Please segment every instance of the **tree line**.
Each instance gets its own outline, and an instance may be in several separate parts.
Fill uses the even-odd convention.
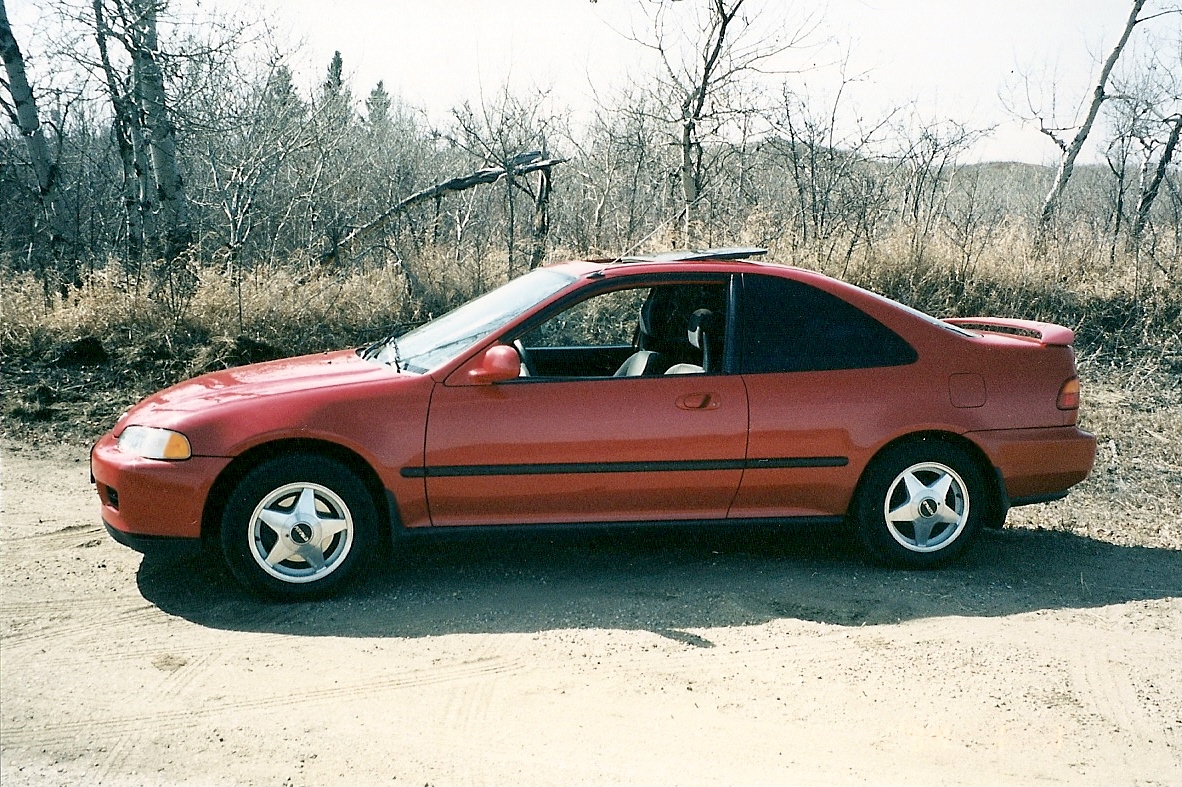
[[[793,76],[771,83],[764,65],[811,40],[820,25],[813,18],[768,30],[755,24],[755,0],[638,0],[648,24],[632,38],[655,57],[656,71],[602,100],[588,119],[576,121],[544,92],[514,92],[507,87],[457,106],[444,123],[432,123],[382,81],[355,96],[339,51],[311,90],[296,86],[292,56],[250,27],[176,26],[165,0],[62,0],[61,18],[70,35],[50,49],[59,72],[51,90],[34,85],[0,0],[0,53],[6,66],[0,101],[9,122],[0,138],[0,266],[37,277],[48,299],[80,285],[90,271],[115,270],[132,286],[170,304],[188,297],[203,269],[217,266],[240,278],[262,263],[303,263],[331,266],[402,265],[413,297],[418,262],[427,251],[464,263],[479,288],[539,264],[550,255],[624,254],[638,249],[749,243],[773,246],[793,260],[839,271],[888,253],[918,265],[938,254],[966,277],[986,250],[1018,230],[1034,255],[1073,235],[1135,265],[1139,282],[1178,283],[1182,250],[1182,189],[1177,152],[1182,128],[1182,29],[1178,7],[1133,0],[1123,34],[1098,67],[1081,111],[1057,118],[1030,84],[1012,108],[1053,140],[1062,153],[1058,168],[965,162],[970,149],[987,131],[904,107],[855,122],[844,90],[856,77],[843,74],[836,89],[813,95]],[[1101,142],[1103,164],[1075,165],[1088,139]]]

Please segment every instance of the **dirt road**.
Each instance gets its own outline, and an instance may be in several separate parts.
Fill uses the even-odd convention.
[[[869,566],[841,541],[822,532],[641,532],[533,538],[494,537],[408,545],[399,560],[334,600],[290,605],[264,603],[242,594],[219,570],[196,562],[149,562],[110,541],[98,526],[83,447],[25,448],[7,442],[2,453],[0,764],[4,784],[521,784],[992,783],[1182,784],[1182,552],[1037,529],[1018,511],[1012,528],[985,535],[965,560],[942,572],[901,573]]]

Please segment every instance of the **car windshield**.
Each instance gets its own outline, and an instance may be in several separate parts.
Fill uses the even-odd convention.
[[[486,337],[529,309],[573,282],[575,277],[547,269],[539,269],[511,281],[385,344],[377,356],[377,360],[388,364],[395,361],[402,370],[422,373],[450,360],[467,347]]]

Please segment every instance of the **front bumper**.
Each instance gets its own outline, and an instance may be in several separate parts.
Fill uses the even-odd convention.
[[[189,538],[162,536],[140,535],[119,530],[104,521],[105,528],[113,540],[147,556],[166,558],[187,556],[199,553],[202,548],[202,540],[198,538]]]
[[[93,448],[91,454],[91,471],[100,499],[102,520],[109,529],[126,535],[128,539],[115,539],[137,549],[130,541],[140,537],[200,539],[203,513],[209,492],[218,475],[231,461],[227,457],[195,457],[182,461],[152,460],[122,452],[112,434],[106,434]]]
[[[1056,499],[1063,496],[1068,489],[1086,478],[1094,465],[1097,441],[1093,435],[1074,426],[983,431],[966,433],[986,454],[1000,475],[1007,505],[1020,505]]]

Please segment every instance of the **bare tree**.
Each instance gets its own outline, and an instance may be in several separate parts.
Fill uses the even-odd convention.
[[[1061,154],[1054,181],[1043,202],[1039,218],[1039,238],[1044,237],[1059,208],[1063,194],[1073,173],[1076,161],[1092,130],[1093,126],[1102,106],[1111,95],[1108,91],[1109,79],[1136,26],[1156,17],[1178,12],[1178,8],[1141,16],[1147,0],[1132,0],[1130,11],[1119,38],[1103,63],[1083,116],[1077,125],[1057,127],[1035,112],[1042,133],[1049,137],[1060,149]],[[1065,134],[1072,131],[1072,135],[1069,140]]]
[[[146,224],[154,220],[156,195],[149,182],[150,177],[148,157],[134,101],[132,87],[114,64],[108,43],[112,35],[103,3],[99,0],[93,0],[93,30],[100,58],[100,62],[113,112],[113,130],[123,170],[123,199],[126,223],[127,263],[137,269],[142,259],[146,237],[152,233]]]
[[[62,204],[56,159],[50,151],[42,126],[35,97],[27,77],[23,55],[13,34],[8,18],[4,0],[0,0],[0,57],[4,64],[7,80],[0,80],[12,100],[5,99],[0,93],[0,105],[23,138],[33,171],[42,214],[49,232],[51,253],[55,259],[60,261],[65,233],[65,209]],[[77,266],[72,260],[68,265],[67,278],[76,284]],[[48,277],[42,277],[48,295]]]
[[[1142,62],[1132,69],[1132,74],[1116,80],[1116,94],[1112,103],[1116,112],[1125,118],[1125,135],[1140,151],[1141,157],[1138,199],[1130,234],[1130,241],[1134,248],[1138,248],[1149,223],[1152,209],[1167,173],[1176,155],[1182,128],[1182,28],[1172,46],[1163,42],[1156,42]]]
[[[808,249],[818,262],[829,263],[842,258],[846,268],[858,244],[872,242],[874,228],[886,210],[883,178],[872,164],[873,154],[896,112],[892,111],[875,120],[844,123],[841,118],[847,88],[861,77],[847,77],[844,62],[840,70],[841,81],[833,95],[823,102],[802,90],[793,91],[784,85],[783,101],[772,121],[776,133],[767,146],[773,161],[786,167],[793,197],[768,200],[774,204],[792,206],[792,248]]]
[[[895,160],[895,171],[902,199],[901,218],[904,225],[909,231],[912,260],[918,263],[923,260],[928,241],[943,213],[949,194],[948,184],[955,177],[957,160],[984,132],[972,129],[953,121],[940,122],[913,118],[914,122],[900,129],[904,147]]]
[[[707,186],[704,142],[718,133],[726,123],[753,109],[749,94],[739,97],[741,83],[767,71],[771,59],[805,43],[816,28],[812,18],[797,26],[776,24],[761,28],[756,23],[760,13],[746,0],[695,0],[691,2],[652,0],[648,3],[651,31],[644,35],[632,34],[632,39],[654,51],[660,59],[659,89],[666,101],[657,101],[674,109],[676,114],[665,119],[677,129],[675,138],[679,159],[677,166],[681,205],[682,243],[693,245],[695,212]]]
[[[1109,262],[1115,262],[1118,245],[1127,222],[1126,202],[1129,196],[1130,182],[1129,170],[1133,152],[1133,135],[1131,126],[1137,121],[1130,113],[1123,113],[1114,119],[1114,134],[1105,151],[1105,162],[1113,177],[1111,217],[1109,227],[1110,242],[1109,247]]]
[[[631,86],[615,95],[598,97],[596,111],[587,126],[567,135],[564,143],[574,154],[573,179],[567,180],[565,224],[577,248],[612,253],[634,249],[641,236],[650,233],[660,211],[659,203],[665,196],[662,186],[665,175],[661,153],[662,143],[658,120],[652,106],[654,99],[647,89]]]
[[[1132,230],[1132,237],[1135,246],[1139,245],[1149,221],[1151,211],[1171,163],[1176,153],[1182,131],[1182,113],[1177,113],[1163,119],[1162,123],[1168,131],[1164,142],[1158,147],[1160,140],[1152,139],[1145,141],[1146,157],[1146,165],[1142,170],[1147,176],[1142,178],[1142,186]],[[1151,163],[1153,153],[1160,148],[1156,163]]]
[[[129,254],[137,258],[145,241],[150,241],[153,252],[169,262],[176,260],[192,243],[188,200],[177,154],[176,132],[166,94],[157,26],[157,13],[165,5],[157,0],[92,0],[91,22],[114,118],[114,128],[124,172],[124,198],[127,208]],[[162,273],[171,277],[172,266],[166,266]],[[112,41],[120,47],[119,53],[111,50]]]
[[[986,176],[990,164],[975,164],[958,169],[949,186],[950,192],[943,208],[943,220],[941,228],[945,234],[956,246],[960,254],[960,258],[954,270],[956,285],[963,288],[972,276],[979,256],[991,243],[1005,220],[1005,212],[996,193],[996,184],[991,184]]]
[[[1182,132],[1182,30],[1178,29],[1176,41],[1168,43],[1157,38],[1113,78],[1113,94],[1105,108],[1113,131],[1106,157],[1116,180],[1114,215],[1110,259],[1115,260],[1122,226],[1128,226],[1124,246],[1131,253],[1134,269],[1134,287],[1137,292],[1153,282],[1154,266],[1171,277],[1173,270],[1158,259],[1158,233],[1153,230],[1154,207],[1171,171]],[[1172,248],[1166,256],[1176,256],[1177,250]]]
[[[157,10],[160,0],[128,0],[129,10],[126,41],[132,60],[132,71],[140,110],[143,118],[156,186],[160,199],[165,234],[164,252],[166,260],[174,260],[189,247],[192,241],[188,204],[183,179],[177,162],[176,133],[166,98],[163,72],[158,61],[160,49],[157,31]]]
[[[40,194],[47,203],[54,184],[54,166],[41,124],[34,95],[27,78],[23,55],[13,34],[8,18],[4,0],[0,0],[0,57],[3,61],[8,78],[4,85],[11,98],[11,102],[0,96],[0,103],[11,121],[19,130],[26,144]]]
[[[517,196],[522,193],[531,201],[530,241],[527,266],[536,267],[544,259],[549,228],[549,201],[552,188],[551,174],[548,167],[527,171],[539,173],[536,187],[520,172],[522,164],[535,159],[550,159],[549,138],[558,119],[544,110],[546,96],[543,92],[523,100],[504,87],[494,102],[481,101],[479,109],[466,102],[453,112],[454,129],[446,135],[453,144],[487,166],[504,171],[505,242],[508,257],[507,268],[510,276],[515,275],[517,263]]]

